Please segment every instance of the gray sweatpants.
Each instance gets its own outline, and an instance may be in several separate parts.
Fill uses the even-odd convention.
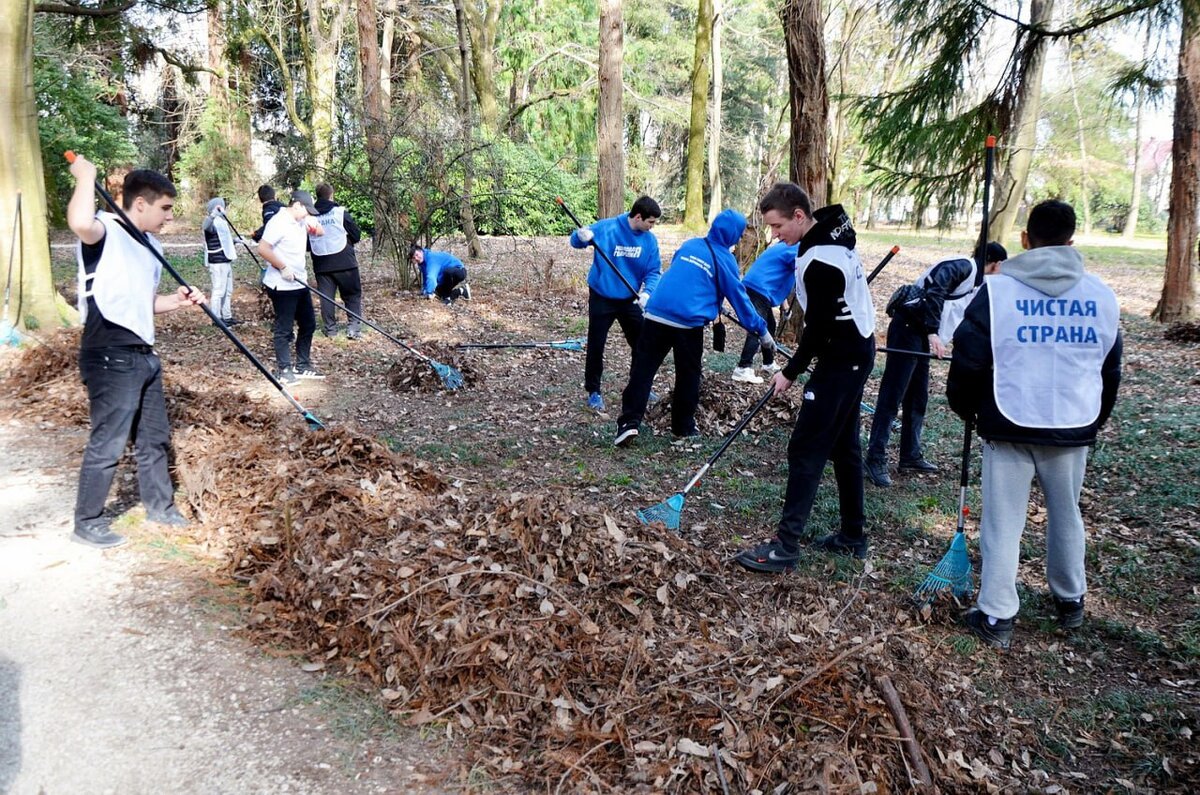
[[[224,320],[231,320],[231,298],[233,290],[233,274],[231,261],[223,263],[209,263],[208,267],[210,271],[211,281],[210,306],[214,313]]]
[[[983,445],[982,495],[983,507],[980,530],[982,558],[982,574],[978,605],[984,613],[998,619],[1010,619],[1018,613],[1019,605],[1016,584],[1022,534],[1025,526],[1032,479],[1035,474],[1045,496],[1047,513],[1046,576],[1051,592],[1061,599],[1077,599],[1086,592],[1085,559],[1085,531],[1079,507],[1079,500],[1088,454],[1088,447],[1060,447],[985,441]]]

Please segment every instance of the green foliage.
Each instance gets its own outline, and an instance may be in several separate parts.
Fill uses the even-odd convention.
[[[248,152],[234,144],[236,137],[229,134],[232,127],[239,127],[249,132],[249,121],[242,111],[227,112],[223,103],[209,101],[201,118],[197,139],[181,151],[176,171],[188,188],[180,198],[189,204],[188,209],[198,209],[202,214],[207,200],[220,195],[230,202],[236,197],[245,205],[255,188],[257,180],[248,157]]]
[[[39,18],[35,23],[34,86],[38,115],[38,126],[51,223],[62,223],[73,183],[63,152],[74,149],[102,166],[121,165],[135,158],[137,153],[130,141],[128,123],[111,101],[114,92],[97,72],[85,63],[74,63],[68,52],[59,42],[51,26]]]

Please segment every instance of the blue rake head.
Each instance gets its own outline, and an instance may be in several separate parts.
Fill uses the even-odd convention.
[[[563,341],[550,343],[551,348],[562,350],[577,351],[584,351],[584,343],[583,339],[573,338]]]
[[[677,531],[680,527],[681,512],[684,506],[685,498],[683,493],[677,493],[660,503],[638,511],[637,516],[642,523],[648,525],[655,522],[661,522],[668,530]]]
[[[326,426],[316,417],[310,411],[304,411],[304,418],[308,426],[309,430],[325,430]]]
[[[918,588],[913,598],[920,603],[929,603],[939,592],[949,589],[957,597],[961,598],[970,594],[974,587],[973,569],[970,561],[965,533],[959,531],[955,535],[947,552]]]
[[[457,390],[463,387],[465,382],[463,375],[460,371],[455,368],[445,364],[431,360],[430,363],[435,372],[439,375],[444,385],[447,389],[452,391]]]
[[[0,323],[0,345],[10,346],[14,347],[19,346],[22,340],[22,335],[7,319]]]

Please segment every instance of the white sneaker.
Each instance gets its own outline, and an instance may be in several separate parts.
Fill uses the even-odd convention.
[[[761,372],[768,376],[772,376],[776,373],[781,371],[782,369],[779,365],[774,362],[770,364],[765,364],[761,366]]]
[[[740,367],[735,367],[732,372],[732,381],[737,382],[756,384],[762,384],[764,379],[755,374],[753,368],[748,367],[744,368]]]

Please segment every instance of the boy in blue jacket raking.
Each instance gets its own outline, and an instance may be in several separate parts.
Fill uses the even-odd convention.
[[[661,263],[657,240],[651,231],[661,216],[661,208],[651,197],[641,196],[632,206],[629,213],[601,220],[585,228],[578,229],[569,237],[572,248],[584,248],[593,244],[597,249],[587,279],[589,290],[589,317],[585,369],[585,386],[588,407],[598,412],[604,411],[604,401],[600,393],[607,337],[614,321],[618,322],[632,352],[636,349],[642,326],[642,312],[661,275]],[[620,276],[600,253],[601,250],[620,270]]]
[[[798,245],[790,245],[780,242],[766,248],[750,267],[742,280],[750,301],[758,315],[766,322],[768,332],[773,335],[777,332],[773,309],[785,301],[795,286],[795,263]],[[753,372],[753,358],[760,348],[757,338],[748,334],[739,361],[732,374],[732,379],[737,382],[760,384],[764,380]],[[763,371],[770,376],[781,369],[774,361],[774,351],[762,350]]]
[[[737,263],[729,249],[741,238],[746,226],[746,218],[737,211],[725,209],[715,218],[706,236],[688,240],[677,251],[668,270],[646,304],[645,321],[634,357],[629,382],[622,395],[622,409],[614,445],[623,447],[636,437],[648,403],[653,377],[669,352],[674,351],[676,377],[672,408],[672,433],[682,437],[697,435],[694,416],[699,400],[704,326],[716,318],[723,301],[727,298],[752,335],[756,335],[764,350],[774,350],[775,344],[764,321],[754,310],[740,279]]]

